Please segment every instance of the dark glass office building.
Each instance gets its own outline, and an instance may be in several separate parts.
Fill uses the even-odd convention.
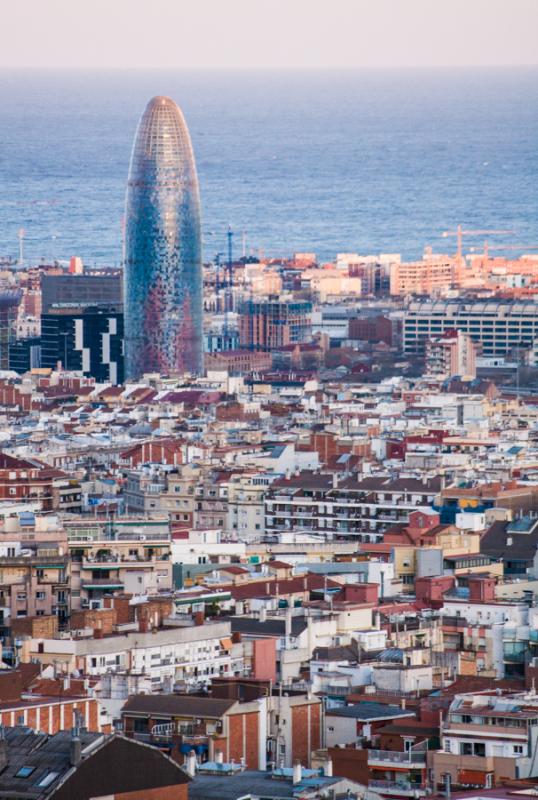
[[[174,101],[166,97],[155,97],[148,104],[138,126],[131,158],[126,203],[124,287],[125,333],[125,364],[127,378],[137,378],[145,372],[165,373],[202,372],[202,275],[199,189],[191,141],[183,115]]]
[[[94,377],[97,382],[121,384],[124,379],[123,340],[123,314],[121,306],[79,306],[53,308],[41,316],[41,367],[55,369],[60,361],[67,370],[81,371],[84,375]]]

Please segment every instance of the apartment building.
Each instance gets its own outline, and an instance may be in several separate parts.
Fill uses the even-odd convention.
[[[435,293],[446,293],[457,281],[457,260],[445,255],[428,257],[414,262],[395,262],[390,265],[390,295],[401,296],[416,294],[421,295],[431,295]]]
[[[449,774],[453,786],[465,787],[472,786],[491,788],[507,780],[528,778],[538,776],[538,766],[535,755],[538,744],[538,700],[535,694],[503,693],[498,691],[457,695],[451,704],[446,721],[441,731],[441,750],[429,753],[430,776],[434,787],[442,786]]]
[[[171,540],[170,525],[167,519],[143,519],[139,517],[116,518],[112,520],[101,520],[91,517],[67,520],[65,524],[71,565],[71,588],[72,610],[103,607],[105,595],[116,592],[125,592],[135,595],[145,595],[172,590]]]
[[[154,690],[167,686],[171,689],[174,684],[197,686],[208,684],[212,676],[232,676],[231,639],[230,621],[204,621],[198,617],[194,618],[184,615],[164,619],[165,626],[148,631],[148,625],[135,622],[115,626],[115,632],[105,636],[101,630],[86,629],[52,638],[26,638],[21,641],[21,661],[39,663],[43,665],[52,664],[68,674],[76,670],[87,676],[99,676],[111,672],[131,672],[149,676]]]
[[[0,501],[35,501],[42,510],[49,511],[53,509],[52,475],[50,470],[37,463],[24,459],[16,458],[1,451],[0,456]]]
[[[27,617],[56,616],[61,624],[65,623],[70,605],[69,559],[62,548],[52,544],[45,544],[35,549],[23,548],[20,542],[3,542],[0,548],[0,628],[10,629],[14,620]]]
[[[234,477],[228,484],[227,513],[225,526],[227,533],[233,537],[246,541],[259,538],[263,535],[264,523],[264,495],[271,482],[271,477],[260,474]]]
[[[169,515],[169,519],[181,527],[189,528],[193,526],[196,507],[195,490],[199,484],[201,474],[200,469],[189,465],[166,467],[153,464],[143,467],[137,471],[129,472],[127,476],[124,494],[126,511],[132,514],[154,516]]]
[[[426,342],[426,368],[427,374],[443,379],[458,375],[467,378],[476,378],[476,346],[470,336],[461,331],[453,330]]]
[[[320,474],[304,472],[275,482],[265,497],[265,522],[267,535],[277,536],[282,533],[313,533],[324,536],[329,540],[351,538],[360,542],[373,543],[382,541],[384,530],[396,523],[408,524],[410,515],[414,511],[430,509],[436,494],[440,489],[439,478],[420,480],[408,478],[370,477],[362,478],[356,475],[340,479],[335,475]]]
[[[473,341],[480,344],[484,357],[505,356],[511,353],[529,350],[531,364],[538,364],[538,351],[534,344],[538,338],[538,303],[531,301],[487,300],[470,300],[458,299],[447,301],[416,301],[409,303],[404,312],[403,341],[404,352],[409,355],[425,353],[426,341],[445,335],[450,330],[457,330],[470,336]]]
[[[165,694],[160,695],[136,695],[129,698],[122,710],[122,722],[126,736],[145,742],[172,747],[172,735],[179,744],[180,751],[185,753],[194,748],[200,762],[217,761],[219,752],[225,762],[235,761],[243,764],[249,769],[266,769],[266,697],[249,702],[238,702],[234,699]]]
[[[302,300],[294,300],[292,296],[271,296],[266,300],[249,300],[242,305],[239,316],[239,332],[240,346],[248,349],[270,351],[276,347],[288,345],[309,340],[312,328],[312,303]]]

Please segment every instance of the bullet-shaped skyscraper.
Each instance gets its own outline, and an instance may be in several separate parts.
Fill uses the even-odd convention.
[[[190,136],[181,110],[172,99],[158,96],[149,102],[139,122],[131,157],[126,202],[124,280],[125,338],[125,369],[127,378],[137,378],[145,372],[187,372],[201,373],[202,366],[202,274],[199,188]]]

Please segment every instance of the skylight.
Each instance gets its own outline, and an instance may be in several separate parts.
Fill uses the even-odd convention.
[[[58,777],[59,773],[52,771],[46,774],[36,785],[41,788],[45,788],[51,785],[54,780]]]
[[[35,767],[31,766],[22,766],[15,775],[15,777],[22,778],[26,778],[30,776],[35,770]]]

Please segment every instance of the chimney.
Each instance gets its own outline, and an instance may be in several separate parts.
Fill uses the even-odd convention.
[[[196,774],[196,755],[194,750],[190,750],[187,756],[186,763],[186,771],[188,775],[192,778],[194,778]]]
[[[68,691],[70,688],[71,684],[70,677],[68,676],[63,679],[63,691]]]
[[[298,785],[302,779],[302,768],[300,760],[294,760],[293,765],[293,775],[292,782],[294,786]]]
[[[8,765],[9,759],[8,754],[7,743],[5,737],[5,729],[3,724],[0,724],[0,774]]]
[[[216,750],[215,755],[215,761],[218,765],[222,765],[224,761],[223,756],[223,752],[220,750]]]
[[[264,606],[260,608],[259,619],[260,622],[266,622],[267,616],[267,611],[265,606]]]
[[[73,727],[71,739],[70,744],[70,763],[72,767],[77,767],[80,763],[82,758],[81,745],[81,741],[79,735],[79,731],[78,727]]]
[[[333,763],[331,758],[329,757],[328,756],[324,766],[324,776],[327,777],[332,777],[333,775]]]
[[[291,636],[292,632],[292,617],[291,610],[289,607],[286,609],[285,622],[285,628],[286,646],[290,642],[288,641]]]
[[[93,635],[94,639],[102,639],[104,634],[103,633],[103,629],[101,628],[95,628],[93,632]]]
[[[199,611],[201,612],[196,612],[194,616],[194,625],[197,626],[203,626],[204,624],[204,612]]]
[[[241,633],[237,631],[235,631],[234,633],[233,631],[231,638],[233,643],[236,644],[241,642]]]

